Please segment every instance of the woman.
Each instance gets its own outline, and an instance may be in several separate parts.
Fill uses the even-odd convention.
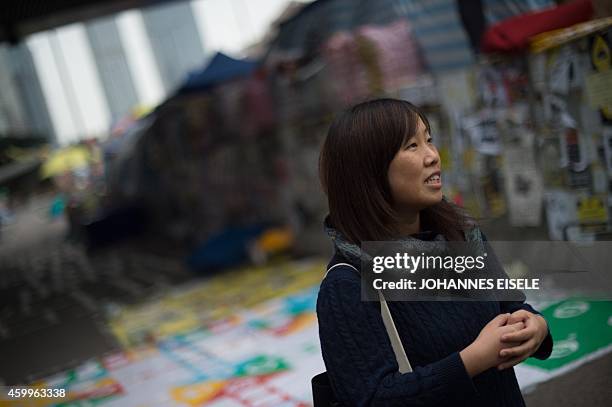
[[[360,276],[349,265],[341,265],[334,268],[322,282],[317,304],[317,311],[323,357],[335,396],[343,406],[523,406],[524,402],[512,367],[528,357],[547,358],[552,350],[552,340],[545,320],[525,302],[389,302],[389,307],[404,348],[414,370],[409,373],[400,373],[380,312],[379,303],[361,301]],[[320,163],[321,180],[328,199],[330,213],[326,221],[326,229],[335,246],[335,254],[328,267],[344,262],[360,267],[360,242],[371,240],[464,240],[467,235],[480,236],[476,225],[459,210],[443,199],[439,155],[432,141],[428,121],[412,104],[401,100],[381,99],[360,104],[338,116],[331,127],[321,152]]]

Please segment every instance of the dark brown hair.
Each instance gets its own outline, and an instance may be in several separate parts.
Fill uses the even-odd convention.
[[[328,198],[331,224],[350,241],[357,244],[370,240],[386,240],[396,237],[396,229],[399,222],[397,215],[393,208],[393,201],[387,173],[390,163],[403,144],[417,132],[419,117],[430,131],[429,122],[417,107],[406,101],[391,99],[377,99],[361,103],[339,114],[332,123],[322,149],[319,161],[319,170],[322,186]],[[420,220],[422,229],[432,230],[443,235],[449,240],[464,240],[463,232],[472,220],[459,208],[444,200],[420,212]]]

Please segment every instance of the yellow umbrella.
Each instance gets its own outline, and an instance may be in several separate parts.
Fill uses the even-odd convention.
[[[136,105],[131,111],[131,114],[134,119],[139,119],[151,112],[154,108],[151,106],[139,104],[140,105]]]
[[[81,167],[87,166],[91,160],[91,156],[86,147],[78,146],[73,146],[54,151],[45,161],[41,169],[41,175],[42,179],[50,177]]]

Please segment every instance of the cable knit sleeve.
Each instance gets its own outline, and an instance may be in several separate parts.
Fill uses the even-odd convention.
[[[335,393],[339,401],[346,406],[427,406],[453,405],[453,400],[468,400],[478,394],[457,351],[438,361],[424,366],[413,366],[413,372],[402,374],[398,372],[398,366],[386,331],[381,316],[378,302],[361,301],[361,290],[359,278],[351,275],[352,271],[338,270],[325,279],[322,284],[317,303],[317,311],[322,352],[324,361]]]

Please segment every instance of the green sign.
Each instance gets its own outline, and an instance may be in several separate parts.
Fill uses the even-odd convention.
[[[605,348],[609,348],[612,344],[612,301],[594,301],[582,298],[572,298],[553,304],[541,312],[547,321],[554,340],[553,350],[549,359],[543,361],[532,358],[527,359],[524,364],[551,371],[569,364]]]

